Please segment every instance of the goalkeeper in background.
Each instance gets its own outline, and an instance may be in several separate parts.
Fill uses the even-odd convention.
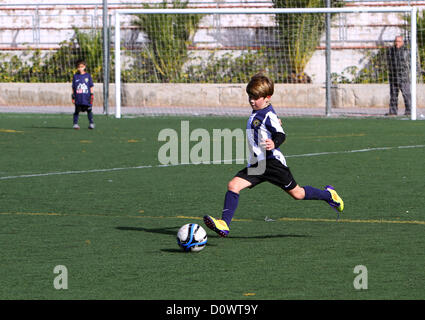
[[[76,74],[74,74],[72,82],[72,101],[75,105],[75,110],[73,116],[73,128],[77,130],[81,128],[78,126],[79,114],[81,112],[87,112],[89,123],[89,129],[94,129],[95,125],[93,120],[93,116],[92,107],[94,96],[94,86],[92,78],[90,74],[85,71],[86,67],[86,62],[82,60],[77,60],[76,66],[78,70]]]

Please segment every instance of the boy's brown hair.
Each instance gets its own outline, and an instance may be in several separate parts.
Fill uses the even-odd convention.
[[[248,95],[257,99],[263,97],[272,96],[274,92],[274,85],[273,81],[263,74],[262,73],[258,73],[253,76],[250,80],[246,88],[246,91]]]
[[[77,60],[76,65],[77,68],[79,65],[83,65],[87,67],[87,66],[86,62],[82,59],[78,59],[80,60]]]

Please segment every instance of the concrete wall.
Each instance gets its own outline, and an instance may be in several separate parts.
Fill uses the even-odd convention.
[[[130,84],[123,84],[122,101],[123,107],[195,107],[199,108],[214,107],[246,107],[248,102],[245,90],[246,84],[153,84],[134,83]],[[0,83],[0,106],[62,106],[67,107],[71,106],[71,83]],[[332,89],[333,106],[341,108],[387,108],[389,101],[389,84],[344,84]],[[272,99],[273,105],[277,107],[292,107],[309,108],[325,106],[325,90],[324,86],[313,84],[275,84],[275,93]],[[421,84],[418,87],[417,104],[418,108],[425,108],[425,85]],[[95,83],[95,105],[99,106],[103,104],[102,83]],[[114,84],[110,84],[110,106],[115,106]],[[398,99],[402,103],[401,93]]]

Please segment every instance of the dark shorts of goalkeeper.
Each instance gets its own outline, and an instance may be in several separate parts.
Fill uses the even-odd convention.
[[[281,162],[275,159],[267,159],[266,162],[265,171],[261,174],[255,174],[255,170],[252,171],[247,167],[239,171],[234,177],[239,177],[250,182],[252,185],[248,188],[252,188],[261,183],[266,181],[271,183],[281,188],[286,191],[294,189],[297,185],[297,184],[288,167],[284,166]],[[258,163],[250,167],[258,168]]]
[[[85,105],[81,105],[77,104],[75,105],[75,109],[74,113],[87,112],[91,112],[92,110],[92,106]]]

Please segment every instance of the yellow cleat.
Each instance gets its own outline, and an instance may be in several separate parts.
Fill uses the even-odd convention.
[[[344,203],[342,199],[335,190],[332,186],[329,185],[325,187],[325,190],[329,191],[331,195],[332,199],[333,200],[328,201],[328,204],[338,212],[342,212],[344,209]]]
[[[229,233],[229,228],[227,224],[224,220],[216,219],[214,217],[206,215],[203,219],[207,227],[212,230],[218,234],[222,237],[227,237]]]

